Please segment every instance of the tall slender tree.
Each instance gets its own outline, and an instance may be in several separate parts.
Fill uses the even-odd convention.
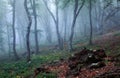
[[[89,0],[89,13],[90,25],[90,35],[89,44],[92,45],[92,39],[93,33],[92,20],[92,2],[93,1]]]
[[[37,17],[36,6],[36,2],[37,1],[33,0],[33,11],[34,19],[35,27],[34,25],[35,37],[35,42],[36,50],[36,54],[38,54],[39,48],[38,36],[37,25]]]
[[[74,4],[75,2],[74,7],[73,19],[72,23],[71,32],[69,40],[69,48],[71,52],[73,50],[72,41],[73,43],[74,30],[76,21],[79,14],[83,6],[84,6],[85,0],[83,0],[81,6],[79,6],[79,0],[73,0],[75,1]]]
[[[27,62],[31,61],[31,57],[30,52],[31,54],[30,47],[30,32],[32,21],[32,19],[27,5],[28,0],[24,0],[24,5],[27,16],[28,20],[27,32],[26,36],[26,40],[27,50],[27,55],[28,53],[27,58]]]
[[[67,39],[66,40],[67,32],[67,16],[68,18],[67,12],[67,8],[64,8],[63,13],[64,18],[63,16],[64,24],[64,43],[66,43]]]
[[[6,24],[7,28],[7,37],[8,43],[7,41],[8,45],[8,51],[9,53],[8,54],[10,59],[11,55],[11,49],[10,40],[10,36],[9,32],[10,34],[9,30],[10,32],[9,27],[11,25]]]
[[[46,39],[51,45],[52,41],[52,32],[50,22],[50,17],[48,11],[45,16],[44,14],[44,19],[45,23],[44,21],[45,26],[44,27],[46,35]]]
[[[16,0],[13,0],[13,6],[12,4],[13,8],[13,12],[12,23],[13,37],[13,50],[15,58],[15,60],[18,60],[19,59],[18,55],[16,51],[16,38],[15,25],[15,8]]]
[[[44,0],[42,1],[44,2],[46,7],[48,11],[52,17],[54,21],[56,28],[57,37],[59,46],[60,51],[61,50],[63,50],[63,39],[60,34],[59,27],[59,22],[58,9],[59,0],[55,0],[56,11],[55,15],[57,16],[54,16],[54,15],[49,8],[46,1]]]

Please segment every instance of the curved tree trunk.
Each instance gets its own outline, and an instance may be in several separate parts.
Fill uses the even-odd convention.
[[[71,33],[69,41],[70,41],[69,44],[69,48],[71,52],[73,49],[72,42],[73,42],[74,30],[76,19],[75,15],[74,14],[74,19],[72,24]]]
[[[81,6],[79,6],[78,2],[79,4],[79,0],[75,0],[74,9],[74,15],[73,13],[74,17],[73,15],[73,20],[72,24],[70,37],[69,40],[69,50],[72,51],[73,49],[72,43],[73,41],[74,31],[76,20],[85,2],[85,0],[82,2]]]
[[[58,41],[59,45],[59,49],[62,50],[63,50],[63,40],[60,34],[59,27],[59,22],[58,9],[58,0],[56,0],[56,29]]]
[[[44,0],[43,1],[48,11],[52,17],[56,27],[56,32],[58,41],[58,45],[60,50],[63,50],[63,39],[60,34],[59,29],[59,22],[58,9],[58,2],[59,4],[58,0],[55,0],[56,10],[56,18],[49,8],[46,1]]]
[[[32,21],[29,10],[28,11],[27,2],[29,0],[25,0],[24,3],[25,10],[27,15],[28,21],[28,25],[27,30],[26,39],[27,51],[28,55],[27,56],[27,62],[31,61],[30,52],[31,54],[30,49],[30,32]]]

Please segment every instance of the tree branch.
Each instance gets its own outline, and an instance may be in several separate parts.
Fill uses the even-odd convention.
[[[82,4],[81,5],[78,9],[76,13],[76,17],[79,15],[80,11],[84,5],[85,4],[85,0],[83,0]]]
[[[43,0],[44,3],[48,11],[52,17],[55,23],[57,23],[56,19],[55,19],[54,15],[48,7],[48,6],[45,0]]]

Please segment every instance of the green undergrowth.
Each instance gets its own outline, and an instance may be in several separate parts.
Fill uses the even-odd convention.
[[[0,65],[0,78],[22,78],[20,77],[26,78],[30,78],[29,75],[32,75],[33,77],[34,69],[38,67],[39,67],[43,64],[53,62],[54,60],[58,60],[62,58],[66,59],[66,57],[67,57],[71,54],[67,52],[61,52],[57,51],[59,52],[56,51],[56,52],[46,55],[40,55],[32,56],[32,60],[30,64],[28,62],[27,64],[25,60],[21,61],[23,60],[20,61],[7,63],[8,62],[2,63]],[[52,73],[48,74],[43,73],[41,74],[36,78],[56,78],[56,74]]]
[[[37,78],[57,78],[57,75],[54,73],[45,74],[47,73],[42,73],[38,75]]]

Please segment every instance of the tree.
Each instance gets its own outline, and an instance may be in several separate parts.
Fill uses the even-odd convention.
[[[44,27],[46,35],[46,40],[48,40],[48,41],[51,45],[52,41],[52,32],[50,22],[50,17],[48,13],[47,12],[44,16],[44,22],[45,20],[44,24],[45,26]]]
[[[5,20],[4,20],[6,13],[6,4],[4,0],[0,0],[0,52],[3,53],[4,52],[5,54],[5,43],[4,34],[5,36],[4,29],[5,25],[4,24]]]
[[[25,11],[25,8],[24,8],[24,0],[18,0],[16,1],[16,33],[17,33],[17,36],[19,39],[20,42],[18,43],[18,48],[21,52],[27,52],[26,49],[28,47],[26,46],[26,32],[27,30],[26,30],[26,26],[27,26],[28,22],[27,22],[27,16]],[[31,7],[31,6],[30,6]],[[19,44],[20,43],[20,44]]]
[[[76,21],[79,14],[83,6],[84,6],[85,0],[83,0],[81,6],[79,6],[79,0],[75,0],[74,2],[74,6],[73,19],[72,23],[71,32],[69,40],[69,48],[71,52],[73,50],[72,41],[73,43],[74,30]]]
[[[63,10],[63,14],[64,18],[63,16],[64,26],[64,43],[66,43],[67,39],[66,40],[67,34],[67,19],[68,21],[67,16],[68,18],[67,12],[67,8],[64,8]]]
[[[96,18],[95,19],[97,23],[97,28],[98,30],[97,31],[99,31],[99,33],[101,36],[104,33],[104,27],[107,22],[110,21],[110,18],[111,18],[114,16],[119,12],[119,7],[117,7],[117,3],[116,0],[100,0],[96,2],[95,10],[96,10],[96,13],[95,14],[96,14]],[[111,22],[113,22],[112,20]],[[114,2],[111,2],[114,1]],[[114,3],[114,4],[113,3]],[[113,4],[113,5],[112,4]],[[110,22],[109,23],[110,23]]]
[[[92,11],[91,13],[92,9],[92,2],[93,1],[89,0],[89,13],[90,25],[90,36],[89,43],[91,46],[92,42],[92,37],[93,33],[92,20]]]
[[[7,39],[8,47],[8,51],[9,53],[8,54],[10,59],[11,55],[11,48],[10,35],[10,29],[11,25],[8,23],[6,23],[7,28],[6,26],[7,30]]]
[[[13,50],[15,58],[17,61],[19,59],[18,55],[16,51],[16,38],[15,25],[15,8],[16,0],[13,0],[13,11],[12,24],[13,36]]]
[[[38,54],[39,48],[38,43],[39,45],[38,38],[37,25],[37,19],[36,6],[36,2],[37,1],[33,0],[33,12],[35,25],[34,29],[35,31],[35,42],[36,50],[36,54]]]
[[[25,0],[24,3],[25,10],[27,15],[28,21],[27,31],[26,38],[27,51],[28,55],[27,56],[27,62],[31,61],[30,52],[31,54],[30,47],[30,32],[32,21],[32,19],[28,8],[27,3],[28,0]]]
[[[63,40],[60,34],[59,27],[59,20],[58,11],[58,7],[59,1],[57,0],[55,0],[56,11],[55,9],[56,12],[55,15],[57,16],[54,16],[54,15],[49,8],[46,1],[44,0],[43,1],[48,11],[52,17],[54,21],[56,28],[57,37],[59,46],[60,51],[61,50],[63,50]]]

